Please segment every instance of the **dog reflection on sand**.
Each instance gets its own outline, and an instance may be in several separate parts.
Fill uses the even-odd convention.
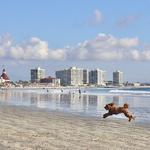
[[[130,123],[131,119],[135,119],[135,116],[131,115],[133,114],[130,114],[128,110],[129,106],[126,102],[123,106],[124,107],[118,107],[113,103],[108,103],[110,104],[106,104],[106,106],[104,107],[107,111],[108,109],[108,113],[105,113],[103,116],[103,118],[105,118],[112,115],[115,115],[123,113],[129,120]]]

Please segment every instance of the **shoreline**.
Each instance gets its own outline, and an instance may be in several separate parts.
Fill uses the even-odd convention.
[[[106,111],[105,110],[103,114],[101,113],[97,114],[99,113],[93,115],[93,114],[86,113],[82,112],[71,111],[70,109],[70,111],[59,109],[51,109],[42,107],[32,106],[20,105],[10,104],[6,104],[2,102],[0,102],[0,109],[3,105],[3,107],[7,107],[11,106],[9,107],[20,109],[18,108],[28,109],[30,111],[40,111],[48,113],[49,112],[54,112],[59,114],[60,113],[65,114],[69,116],[70,115],[76,117],[86,118],[90,120],[100,118],[98,119],[102,119],[103,121],[107,120],[124,122],[128,122],[128,118],[126,118],[123,114],[115,115],[109,117],[105,119],[103,119],[103,115],[104,113],[108,112]],[[142,120],[136,117],[135,120],[130,121],[134,124],[139,125],[146,127],[150,125],[150,120]]]
[[[36,149],[67,149],[72,150],[81,149],[92,149],[96,150],[103,149],[109,149],[113,150],[120,149],[134,149],[138,150],[142,149],[146,150],[150,149],[149,143],[150,137],[150,128],[148,125],[140,124],[132,122],[130,123],[126,120],[116,120],[109,118],[105,120],[101,118],[97,117],[92,118],[75,115],[69,113],[65,113],[54,111],[47,111],[42,109],[23,107],[0,105],[0,141],[0,149],[13,149],[17,150]]]
[[[150,86],[121,86],[123,87],[119,86],[33,86],[17,87],[12,87],[14,86],[10,87],[5,87],[1,86],[0,89],[3,90],[12,90],[10,89],[15,90],[15,89],[18,90],[23,90],[21,89],[28,90],[36,89],[34,90],[39,89],[78,89],[82,88],[80,89],[89,88],[93,88],[108,89],[112,89],[110,88],[115,89],[143,89],[150,88]]]
[[[117,100],[118,104],[118,106],[121,106],[122,101],[119,105],[120,97],[116,94],[118,93],[97,93],[83,92],[79,94],[78,90],[72,89],[72,91],[67,89],[62,92],[61,91],[60,89],[56,90],[55,89],[49,90],[45,89],[31,90],[26,89],[26,90],[13,90],[9,89],[11,90],[2,90],[0,91],[1,97],[1,101],[0,101],[3,106],[3,104],[22,107],[24,106],[28,106],[30,110],[32,107],[36,107],[40,109],[44,108],[44,109],[49,111],[54,110],[61,111],[62,113],[67,112],[71,113],[85,116],[89,115],[91,117],[96,117],[100,115],[101,116],[103,115],[105,110],[104,109],[105,104],[109,102],[107,100],[108,99],[112,99],[111,100],[110,102],[114,100]],[[147,103],[147,98],[144,99],[143,100],[141,96],[139,101],[139,98],[137,102],[138,106],[134,101],[134,105],[132,105],[133,101],[128,100],[129,104],[131,103],[132,108],[129,110],[134,113],[137,118],[136,118],[135,122],[147,124],[149,124],[150,122],[149,112],[150,114],[149,107],[148,107],[150,103],[148,101]],[[126,119],[123,114],[122,116],[119,115],[111,117],[113,119],[126,120]],[[143,101],[147,104],[141,103],[139,103]],[[94,108],[93,111],[89,109]],[[107,98],[107,99],[106,98],[106,96],[111,96]],[[122,97],[121,97],[121,101],[124,98]],[[124,94],[123,92],[123,96],[127,96]],[[138,109],[135,108],[137,107]]]

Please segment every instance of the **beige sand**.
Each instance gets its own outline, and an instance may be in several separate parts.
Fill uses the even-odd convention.
[[[53,150],[57,149],[64,150],[108,150],[106,149],[115,150],[133,149],[138,150],[150,150],[150,127],[136,124],[133,122],[130,123],[126,120],[116,120],[109,118],[105,120],[101,118],[91,118],[78,116],[65,113],[57,112],[49,112],[42,110],[38,110],[36,109],[32,110],[28,108],[21,107],[7,106],[0,106],[0,150],[6,149],[21,150],[33,150],[31,149],[39,150]]]

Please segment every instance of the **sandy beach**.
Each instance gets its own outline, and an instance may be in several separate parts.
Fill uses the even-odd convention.
[[[1,105],[0,108],[0,150],[6,149],[19,150],[63,150],[100,150],[110,150],[128,150],[132,149],[139,150],[150,150],[149,140],[150,142],[150,126],[136,123],[134,122],[129,123],[127,120],[115,120],[111,118],[105,119],[97,117],[93,118],[65,113],[53,111],[48,111],[40,109],[33,109],[26,107],[21,107]]]

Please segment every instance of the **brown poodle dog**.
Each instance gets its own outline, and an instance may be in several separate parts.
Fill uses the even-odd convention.
[[[108,103],[110,104],[106,104],[106,106],[104,107],[107,111],[108,109],[108,113],[105,113],[103,116],[103,118],[107,118],[106,117],[116,114],[115,115],[122,113],[128,118],[129,118],[129,122],[132,120],[130,119],[135,119],[135,117],[128,112],[129,105],[126,103],[122,106],[124,107],[118,107],[113,103]]]

